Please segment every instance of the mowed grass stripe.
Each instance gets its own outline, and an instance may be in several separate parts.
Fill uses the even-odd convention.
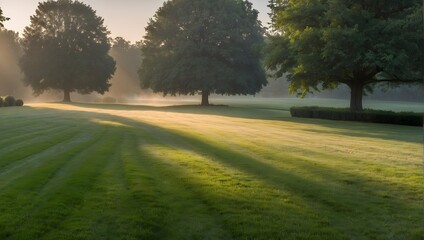
[[[118,140],[117,133],[109,130],[89,151],[90,152],[81,156],[82,164],[73,170],[73,173],[62,179],[60,183],[56,183],[56,187],[49,188],[48,191],[44,191],[36,205],[31,210],[27,212],[24,218],[14,226],[18,231],[13,232],[10,239],[38,239],[42,238],[50,232],[58,228],[72,213],[75,209],[80,207],[83,202],[85,195],[89,193],[96,182],[98,177],[102,172],[107,163],[107,160],[115,151],[113,147]]]
[[[71,147],[75,146],[90,139],[92,133],[88,132],[81,132],[74,130],[60,137],[62,141],[58,142],[54,141],[48,146],[44,149],[38,151],[32,155],[12,163],[8,165],[0,171],[0,190],[15,180],[23,176],[29,172],[36,170],[38,167],[43,165],[45,161],[47,161],[53,157],[51,156],[59,155],[67,151]]]
[[[151,173],[152,180],[160,190],[160,196],[161,202],[167,209],[162,226],[159,233],[155,238],[168,239],[231,239],[231,234],[226,227],[220,215],[215,211],[189,187],[183,183],[179,177],[175,175],[174,167],[164,162],[159,158],[151,153],[147,150],[148,146],[155,146],[164,144],[163,139],[159,140],[152,135],[160,134],[159,131],[153,133],[147,130],[150,126],[144,126],[145,132],[142,136],[138,136],[139,140],[136,146],[138,150],[138,155],[143,157],[138,161],[148,173]]]
[[[107,164],[104,170],[97,180],[91,191],[86,194],[81,207],[75,209],[60,226],[49,234],[45,239],[55,239],[58,237],[64,239],[152,239],[157,229],[161,227],[161,219],[163,218],[164,208],[158,204],[160,196],[156,185],[151,183],[148,176],[150,173],[136,163],[139,156],[134,153],[134,145],[135,140],[123,127],[119,130],[121,137],[115,146],[116,152],[107,159]]]
[[[51,134],[47,134],[40,137],[36,137],[9,147],[0,152],[2,157],[0,161],[0,177],[11,168],[22,163],[19,162],[24,160],[51,148],[64,142],[70,139],[80,132],[85,133],[78,127],[74,127],[72,128],[65,128],[60,131]]]
[[[16,142],[16,140],[21,139],[29,139],[25,137],[37,136],[35,135],[37,134],[41,134],[53,131],[58,129],[63,128],[63,124],[57,123],[51,124],[47,124],[43,122],[36,122],[38,121],[32,122],[32,121],[27,124],[26,123],[26,127],[16,127],[15,124],[13,128],[3,128],[1,129],[2,133],[2,137],[0,140],[0,148],[7,147],[10,142]]]
[[[61,124],[55,123],[57,124],[49,124],[51,125],[44,124],[40,124],[27,129],[19,129],[15,130],[11,136],[6,136],[2,134],[3,139],[0,139],[0,149],[5,148],[14,143],[17,142],[29,139],[35,136],[47,134],[57,131],[66,127]]]
[[[75,174],[88,158],[92,156],[92,152],[99,148],[102,143],[101,139],[107,136],[107,128],[103,127],[99,128],[96,127],[90,131],[93,135],[86,141],[85,141],[75,149],[69,152],[60,155],[69,160],[62,166],[51,173],[49,180],[39,191],[38,195],[41,197],[55,191],[59,188],[61,188],[63,183],[74,174]]]
[[[24,132],[28,132],[38,128],[54,126],[58,125],[58,123],[55,119],[55,115],[54,111],[49,111],[49,113],[45,113],[48,111],[41,111],[43,112],[36,111],[30,108],[23,108],[21,113],[21,109],[10,109],[2,108],[0,111],[0,123],[1,121],[0,129],[2,133],[2,140],[11,137],[16,136],[17,133]]]
[[[10,236],[17,231],[19,225],[17,223],[28,217],[31,208],[39,204],[43,196],[43,190],[49,183],[53,181],[56,174],[61,169],[68,164],[73,161],[73,157],[77,160],[86,147],[96,143],[100,136],[93,136],[84,140],[80,138],[79,144],[73,145],[68,145],[66,151],[61,152],[57,152],[57,154],[46,158],[41,165],[28,171],[22,176],[9,183],[0,193],[0,197],[3,201],[0,207],[0,211],[3,215],[0,219],[0,240]],[[16,193],[20,193],[18,198],[16,197]]]
[[[130,205],[126,200],[130,193],[123,177],[123,167],[120,157],[122,153],[122,145],[125,140],[124,133],[119,133],[120,138],[114,147],[115,153],[110,155],[107,159],[104,159],[106,166],[98,177],[93,187],[85,195],[80,206],[74,209],[65,220],[61,222],[59,226],[48,233],[43,239],[113,239],[119,236],[130,236],[132,230],[141,228],[136,223],[135,218],[132,218],[137,206]],[[126,217],[129,220],[125,221]]]
[[[3,157],[0,161],[0,169],[4,166],[11,162],[25,158],[45,149],[52,145],[56,142],[59,143],[64,140],[68,138],[70,134],[77,133],[78,127],[71,128],[67,127],[61,127],[52,131],[46,131],[41,134],[34,134],[30,136],[27,136],[26,140],[19,139],[14,142],[9,142],[5,144],[3,148],[0,149],[0,153]]]

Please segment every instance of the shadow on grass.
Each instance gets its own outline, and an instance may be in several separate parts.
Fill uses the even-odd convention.
[[[164,112],[185,113],[192,114],[211,115],[229,117],[252,119],[261,120],[280,120],[291,116],[287,110],[270,109],[260,108],[255,108],[233,107],[225,105],[213,105],[209,106],[191,105],[158,106],[136,105],[114,104],[105,104],[83,103],[72,103],[69,105],[80,107],[87,108],[115,110],[136,111],[153,111]]]
[[[321,133],[343,135],[350,137],[373,138],[401,141],[415,143],[422,143],[422,138],[421,134],[416,134],[422,132],[422,127],[417,127],[359,122],[336,121],[317,119],[291,118],[289,111],[263,108],[253,108],[222,106],[215,106],[203,107],[199,105],[180,105],[160,107],[140,105],[102,104],[71,103],[72,106],[87,108],[133,111],[151,111],[181,113],[207,115],[230,117],[260,120],[275,120],[287,122],[296,123],[307,125],[317,125],[328,129],[319,130],[310,128],[305,128],[306,131],[309,131],[313,134]]]
[[[176,131],[110,114],[46,109],[59,117],[69,117],[81,121],[87,121],[91,118],[99,118],[120,123],[121,124],[109,126],[124,131],[140,131],[149,133],[152,138],[147,140],[153,144],[168,146],[183,150],[192,151],[200,155],[205,156],[231,169],[242,172],[265,183],[267,187],[278,189],[302,199],[301,205],[305,208],[305,212],[301,209],[292,212],[302,217],[295,220],[311,218],[313,222],[323,218],[322,223],[315,222],[311,225],[331,229],[330,233],[348,238],[369,239],[382,239],[392,236],[397,239],[410,239],[423,233],[415,230],[420,228],[422,220],[422,210],[419,204],[413,204],[401,198],[402,194],[384,182],[377,182],[357,174],[351,174],[355,179],[354,183],[350,182],[340,183],[342,175],[334,169],[319,165],[308,166],[299,162],[299,166],[308,172],[317,172],[317,168],[325,181],[305,178],[286,169],[273,166],[236,151],[226,148],[212,140],[202,139],[192,134]],[[191,190],[199,194],[207,204],[212,206],[219,213],[220,208],[231,207],[242,211],[242,202],[234,203],[234,199],[227,199],[222,195],[215,195],[193,179],[186,180],[184,184],[189,185]],[[259,203],[252,199],[259,209],[254,216],[242,216],[250,219],[250,224],[255,223],[258,216],[267,219],[262,210],[267,210],[266,202]],[[175,111],[186,107],[163,108],[141,107],[137,106],[134,110]],[[184,175],[184,165],[179,165],[172,171],[180,177],[187,179]],[[281,209],[273,209],[283,212],[267,224],[274,225],[282,224],[273,220],[284,217],[284,203]],[[360,131],[363,127],[369,131],[369,126],[363,126],[355,127],[355,131]],[[159,162],[165,160],[150,155],[149,158]],[[289,225],[302,225],[302,222],[289,223]],[[330,123],[320,123],[331,128]],[[408,233],[403,229],[411,229],[414,231]],[[250,237],[239,233],[238,237]],[[246,203],[251,208],[256,207],[249,203]],[[232,218],[227,221],[238,221]],[[85,105],[76,104],[80,107],[84,107]],[[290,163],[296,164],[295,160]],[[380,191],[386,193],[381,195]],[[234,212],[232,217],[236,218]]]

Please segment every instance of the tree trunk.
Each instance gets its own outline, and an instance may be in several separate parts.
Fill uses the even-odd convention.
[[[350,86],[351,90],[350,107],[351,112],[352,111],[362,111],[363,109],[362,101],[363,97],[363,93],[364,87],[360,84],[356,83],[354,83]]]
[[[69,102],[67,103],[71,102],[70,93],[70,91],[66,89],[64,89],[64,97],[63,102]]]
[[[209,106],[209,98],[210,92],[206,90],[203,90],[202,93],[202,100],[201,105],[204,106]]]

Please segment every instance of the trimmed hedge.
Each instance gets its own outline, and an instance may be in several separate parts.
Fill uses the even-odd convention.
[[[0,107],[12,107],[17,106],[19,107],[24,105],[24,103],[22,99],[20,99],[14,100],[16,99],[12,96],[7,96],[5,97],[0,97]]]
[[[410,112],[403,112],[397,113],[392,111],[372,110],[368,109],[363,111],[353,112],[348,109],[344,108],[334,108],[312,107],[291,107],[290,112],[293,117],[308,118],[314,118],[334,120],[351,121],[370,122],[374,123],[395,124],[400,125],[419,126],[423,126],[423,114]]]

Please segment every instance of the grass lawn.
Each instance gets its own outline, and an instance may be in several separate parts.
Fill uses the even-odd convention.
[[[291,118],[287,109],[264,101],[249,104],[240,100],[225,106],[203,108],[196,106],[175,106],[167,107],[93,104],[35,104],[20,108],[0,108],[0,239],[359,239],[423,239],[423,129],[417,127]],[[218,103],[227,104],[229,100],[219,100]]]

